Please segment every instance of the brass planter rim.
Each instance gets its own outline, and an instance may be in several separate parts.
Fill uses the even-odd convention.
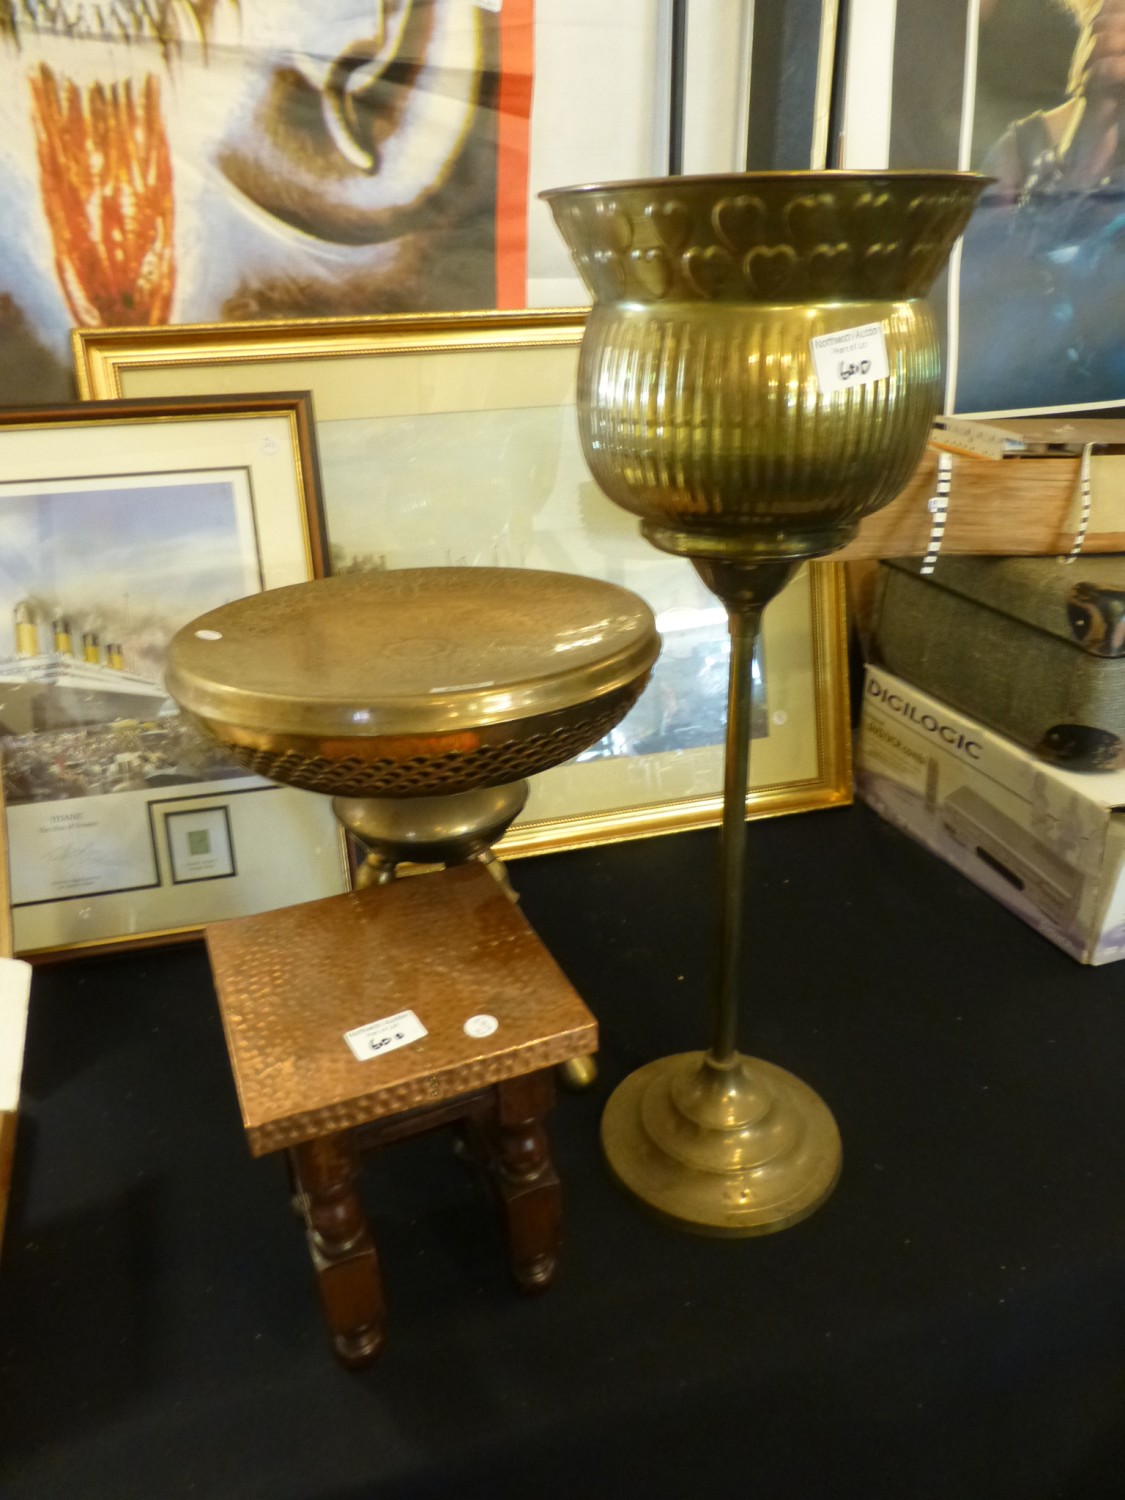
[[[782,169],[747,172],[724,172],[688,174],[667,178],[636,178],[583,183],[542,190],[536,195],[540,200],[547,201],[568,196],[660,188],[673,192],[686,186],[729,183],[761,183],[822,184],[839,181],[861,182],[875,186],[882,183],[901,184],[914,180],[925,185],[943,181],[959,185],[986,185],[996,181],[995,177],[984,174],[937,168],[885,169],[827,169]]]
[[[176,634],[169,647],[165,677],[167,692],[189,713],[218,727],[341,741],[452,733],[532,720],[605,697],[647,675],[659,653],[660,639],[651,609],[636,595],[618,586],[573,575],[526,569],[449,567],[349,575],[252,595],[198,617]],[[462,609],[485,610],[484,634],[493,627],[492,650],[476,648],[462,624]],[[420,637],[440,655],[413,661],[408,653]],[[341,681],[340,664],[350,654],[350,668]],[[603,642],[595,639],[598,625],[605,626]],[[581,630],[593,632],[584,644]]]

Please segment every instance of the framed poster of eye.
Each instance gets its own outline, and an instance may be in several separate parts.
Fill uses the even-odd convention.
[[[64,401],[73,395],[68,340],[72,326],[175,322],[520,305],[525,297],[529,134],[535,47],[533,0],[316,0],[116,0],[110,4],[0,0],[0,364],[0,402]],[[568,108],[580,114],[571,78]]]

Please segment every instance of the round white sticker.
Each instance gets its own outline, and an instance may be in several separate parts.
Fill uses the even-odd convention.
[[[486,1014],[479,1014],[471,1017],[464,1023],[463,1029],[466,1035],[476,1038],[483,1038],[491,1035],[497,1031],[499,1023],[496,1017]]]

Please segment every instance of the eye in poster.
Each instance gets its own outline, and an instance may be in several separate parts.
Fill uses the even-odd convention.
[[[947,410],[994,415],[1101,408],[1125,401],[1125,0],[884,0],[857,0],[851,18],[847,64],[847,123],[843,164],[850,167],[953,168],[980,171],[996,179],[977,209],[936,300],[946,313]]]
[[[72,394],[67,346],[70,328],[415,310],[522,305],[525,286],[527,143],[532,59],[532,0],[386,0],[362,6],[347,0],[45,0],[0,0],[0,361],[0,401],[63,400]]]

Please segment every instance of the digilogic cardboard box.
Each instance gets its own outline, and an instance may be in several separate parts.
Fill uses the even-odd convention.
[[[856,753],[857,792],[880,815],[931,849],[1072,956],[1087,964],[1102,964],[1125,956],[1125,770],[1105,773],[1063,771],[879,667],[868,666]]]

